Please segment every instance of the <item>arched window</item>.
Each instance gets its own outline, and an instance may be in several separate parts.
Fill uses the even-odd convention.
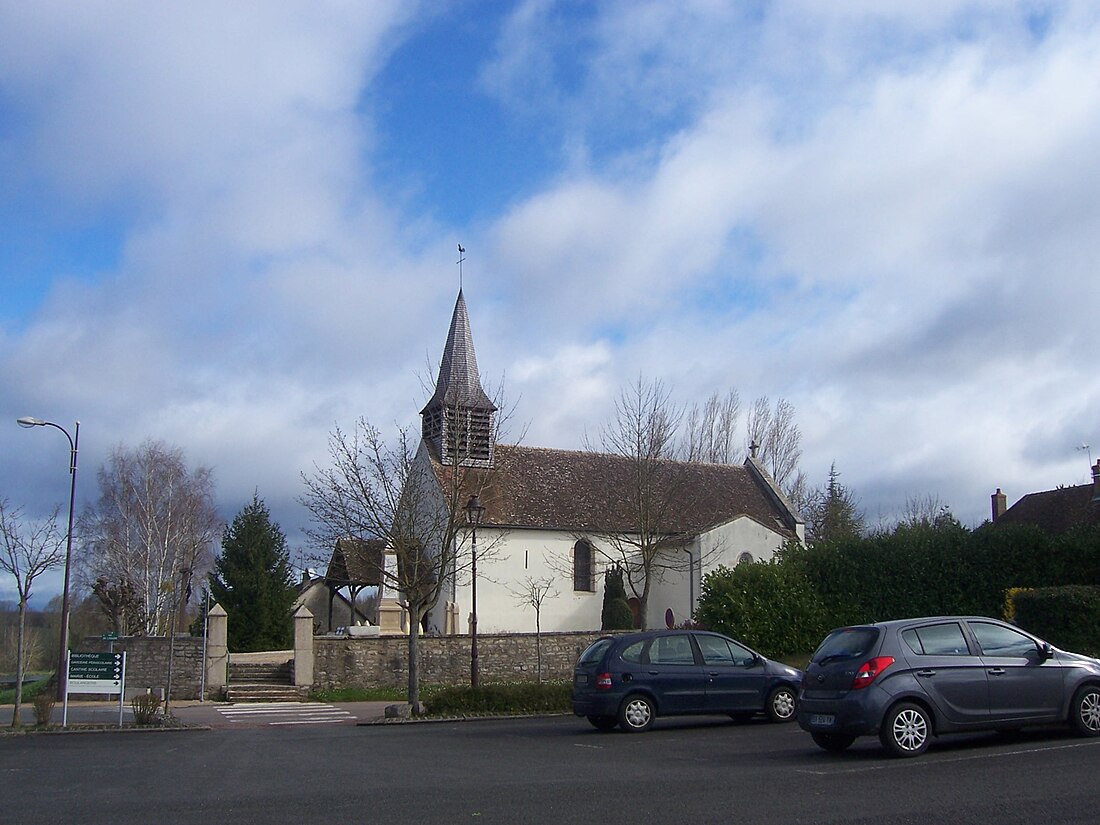
[[[574,591],[595,592],[595,567],[594,550],[592,546],[587,540],[581,539],[575,543],[573,550],[573,563]]]
[[[754,562],[754,559],[751,553],[747,552],[742,552],[737,559],[737,564],[745,563],[750,564]]]

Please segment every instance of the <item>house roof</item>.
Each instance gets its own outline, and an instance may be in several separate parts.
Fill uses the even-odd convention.
[[[631,503],[638,484],[634,483],[635,466],[632,461],[612,454],[504,445],[497,445],[493,469],[465,471],[463,496],[478,492],[485,511],[482,523],[487,525],[601,533],[637,533],[636,507]],[[663,532],[692,536],[743,515],[785,536],[795,537],[791,513],[778,503],[773,492],[745,465],[727,465],[663,460],[653,464],[658,493],[652,499],[668,503],[654,520]],[[445,486],[452,470],[432,458],[438,480]]]
[[[995,520],[996,524],[1034,525],[1050,533],[1063,533],[1075,527],[1085,525],[1100,525],[1100,507],[1092,503],[1096,490],[1096,484],[1087,484],[1033,493],[1024,496]]]
[[[356,538],[345,537],[337,540],[325,576],[326,582],[337,587],[348,585],[362,586],[381,585],[384,549],[385,543],[380,539],[363,540]]]

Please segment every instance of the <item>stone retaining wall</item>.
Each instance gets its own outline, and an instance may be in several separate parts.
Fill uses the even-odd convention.
[[[127,653],[126,672],[126,698],[149,689],[155,694],[162,695],[167,689],[170,642],[168,637],[123,637],[113,643],[113,651]],[[174,639],[172,655],[172,699],[199,699],[203,662],[203,641],[202,637],[178,636]],[[108,652],[108,643],[97,637],[88,637],[76,648],[83,652]]]
[[[407,684],[408,640],[402,636],[348,638],[315,637],[313,641],[314,663],[313,688],[323,690],[356,687],[364,688],[387,687],[405,688]],[[536,634],[478,634],[479,672],[482,683],[498,681],[536,681],[538,677],[536,650]],[[470,684],[471,638],[468,634],[455,636],[427,636],[419,638],[420,684]],[[570,679],[578,656],[590,643],[603,634],[594,632],[550,633],[541,635],[542,675],[543,680]]]

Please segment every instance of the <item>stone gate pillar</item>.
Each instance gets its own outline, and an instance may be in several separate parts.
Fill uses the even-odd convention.
[[[208,693],[222,692],[227,683],[227,674],[229,657],[227,645],[227,629],[228,617],[226,611],[216,602],[210,609],[208,614],[207,647],[205,666],[206,670],[205,688]]]
[[[313,614],[302,604],[293,615],[294,629],[294,685],[301,687],[308,687],[313,684],[314,662],[313,629]]]

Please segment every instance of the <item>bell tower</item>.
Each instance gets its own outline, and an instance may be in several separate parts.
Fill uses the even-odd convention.
[[[493,457],[495,413],[497,409],[481,386],[465,299],[460,287],[445,345],[434,394],[422,411],[422,437],[433,446],[440,461],[446,465],[490,467]]]

